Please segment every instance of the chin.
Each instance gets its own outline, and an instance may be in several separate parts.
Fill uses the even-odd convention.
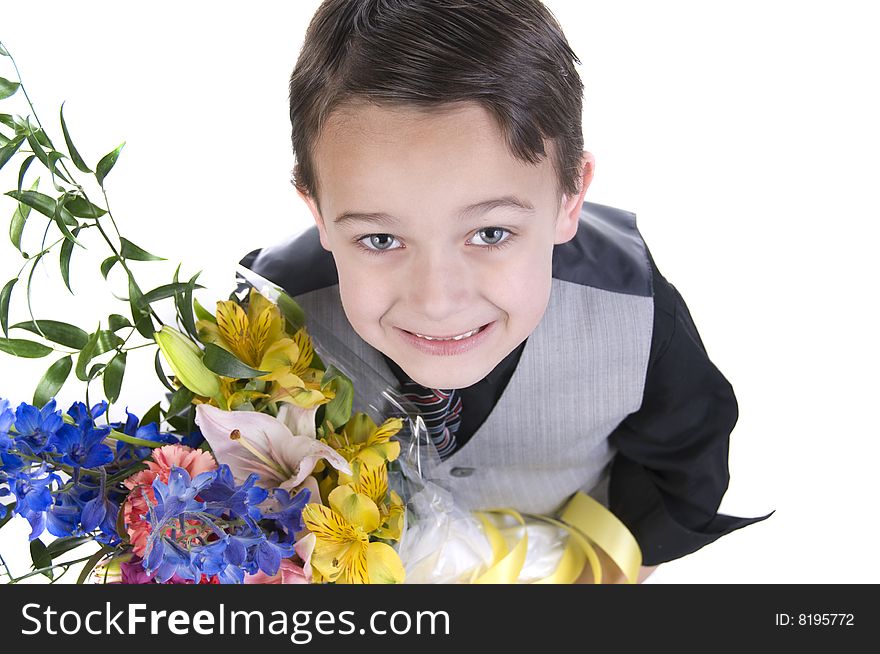
[[[457,389],[466,388],[475,384],[484,378],[493,369],[491,368],[481,375],[479,372],[471,375],[461,374],[461,371],[457,371],[453,374],[437,374],[429,371],[426,375],[416,375],[412,374],[404,368],[404,370],[414,381],[427,388],[442,389]]]

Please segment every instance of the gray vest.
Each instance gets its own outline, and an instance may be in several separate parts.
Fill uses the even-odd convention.
[[[578,489],[586,492],[607,507],[610,465],[616,452],[606,439],[620,423],[641,406],[652,337],[654,307],[651,274],[644,243],[636,227],[633,213],[585,202],[576,238],[554,248],[551,297],[544,317],[528,339],[517,366],[501,398],[483,424],[460,449],[427,472],[430,479],[451,491],[461,507],[474,510],[508,507],[527,512],[554,514]],[[307,326],[325,362],[331,362],[353,379],[356,392],[355,408],[382,419],[381,402],[376,400],[384,387],[398,385],[381,354],[357,335],[344,314],[331,255],[320,247],[314,226],[294,241],[247,255],[242,264],[288,291],[306,312]]]

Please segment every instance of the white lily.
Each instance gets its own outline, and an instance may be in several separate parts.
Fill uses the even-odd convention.
[[[352,474],[347,461],[331,447],[315,438],[314,415],[310,426],[305,416],[298,416],[294,424],[300,425],[306,433],[295,435],[285,423],[271,415],[250,411],[225,411],[207,404],[198,404],[196,408],[196,423],[209,444],[218,463],[228,465],[237,483],[243,483],[250,473],[257,472],[260,478],[256,485],[269,489],[280,487],[289,492],[293,491],[307,481],[318,461],[323,458],[333,467],[346,474]]]

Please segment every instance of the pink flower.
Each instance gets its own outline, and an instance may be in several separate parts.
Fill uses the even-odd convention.
[[[135,554],[142,557],[146,547],[146,542],[151,529],[149,523],[145,518],[150,506],[155,506],[156,502],[152,488],[152,482],[157,477],[167,484],[171,467],[182,467],[193,477],[203,472],[217,469],[218,465],[210,453],[178,444],[173,444],[154,449],[151,455],[153,461],[144,461],[149,468],[126,479],[124,483],[131,491],[124,502],[123,507],[125,525]]]

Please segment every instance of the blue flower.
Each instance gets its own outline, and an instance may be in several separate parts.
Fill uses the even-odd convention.
[[[83,422],[72,425],[65,424],[57,432],[51,442],[52,447],[58,452],[62,454],[61,462],[76,468],[96,468],[111,462],[114,457],[113,450],[102,442],[110,432],[110,427],[95,427],[93,422],[87,419]]]
[[[119,507],[108,499],[106,492],[106,475],[102,473],[101,483],[95,497],[86,502],[81,515],[81,527],[83,532],[91,532],[100,526],[100,533],[94,537],[97,541],[111,545],[115,545],[121,540],[116,530],[116,523],[118,515]]]
[[[206,441],[200,430],[197,429],[180,439],[180,444],[197,449]]]
[[[302,511],[305,506],[309,502],[311,493],[309,489],[305,488],[301,489],[295,496],[291,497],[288,491],[277,487],[273,492],[274,496],[274,503],[277,509],[271,512],[265,512],[263,517],[276,520],[285,531],[292,534],[303,530]]]
[[[198,566],[204,574],[211,576],[216,575],[222,584],[242,584],[244,580],[245,570],[240,564],[230,562],[230,558],[235,559],[239,554],[230,552],[230,540],[225,536],[219,540],[210,543],[204,546],[193,548],[193,554],[194,560],[198,561]]]
[[[106,400],[94,405],[89,410],[84,403],[78,402],[73,403],[67,413],[68,415],[72,417],[77,424],[83,424],[87,422],[92,422],[105,413],[108,406]]]
[[[0,452],[5,452],[12,446],[13,442],[9,435],[9,431],[15,420],[15,414],[9,407],[9,401],[6,399],[0,399]]]
[[[204,489],[200,495],[207,503],[205,508],[218,515],[227,510],[244,519],[251,529],[258,530],[257,522],[262,518],[262,514],[257,505],[264,501],[268,495],[268,490],[255,486],[259,476],[253,472],[241,486],[237,486],[228,465],[222,464],[215,472],[216,476],[212,484]]]
[[[15,426],[17,433],[15,440],[16,446],[27,454],[34,455],[44,451],[52,438],[64,423],[60,410],[56,411],[56,403],[54,397],[41,410],[26,403],[21,403],[16,410]]]
[[[79,534],[79,526],[81,521],[82,503],[76,496],[78,488],[74,487],[56,494],[54,502],[47,512],[47,521],[46,526],[49,533],[57,537],[63,537]]]
[[[193,479],[185,469],[172,466],[167,483],[162,482],[158,476],[151,482],[156,500],[156,506],[150,506],[147,518],[151,528],[144,554],[145,558],[144,569],[151,574],[155,573],[160,582],[164,582],[175,574],[187,579],[200,580],[200,573],[188,550],[165,535],[167,528],[178,521],[182,521],[192,514],[199,514],[204,511],[205,503],[196,499],[197,495],[214,480],[215,471],[202,472]],[[203,520],[208,520],[203,516],[197,516]]]
[[[255,558],[256,550],[265,537],[260,531],[253,531],[245,526],[237,533],[226,533],[218,534],[221,538],[206,545],[193,548],[193,557],[198,563],[198,567],[207,575],[216,575],[222,584],[236,583],[243,584],[245,571],[252,574],[257,572],[258,568]]]
[[[0,450],[0,482],[4,481],[4,476],[8,477],[13,476],[20,471],[27,467],[27,465],[20,457],[9,452]]]
[[[40,468],[34,472],[20,471],[16,474],[11,485],[11,490],[16,499],[15,513],[24,517],[30,523],[32,530],[28,540],[34,540],[45,530],[46,522],[46,512],[53,502],[51,491],[52,482],[60,483],[60,478],[54,473],[48,472],[45,464],[41,464]]]
[[[278,541],[278,535],[274,533],[267,537],[263,538],[255,549],[255,560],[259,569],[271,577],[276,574],[280,566],[281,559],[291,557],[294,553],[294,546],[292,542]]]
[[[196,566],[191,553],[173,540],[164,536],[156,538],[150,538],[145,555],[143,566],[147,574],[154,575],[156,582],[163,583],[176,574],[181,578],[195,581],[201,579],[201,573]]]
[[[215,471],[208,471],[201,473],[192,480],[187,470],[174,466],[170,471],[167,484],[161,481],[161,477],[157,477],[152,481],[152,486],[157,503],[152,511],[149,519],[153,529],[162,528],[164,522],[184,517],[188,514],[202,512],[205,508],[205,502],[195,499],[198,494],[214,481]]]
[[[146,425],[139,426],[139,418],[126,409],[127,418],[124,425],[120,422],[112,423],[111,427],[130,436],[146,440],[171,444],[177,443],[178,439],[173,435],[159,432],[158,423],[150,423]],[[119,440],[116,447],[116,461],[121,464],[141,461],[149,457],[152,451],[151,447],[133,445]]]

